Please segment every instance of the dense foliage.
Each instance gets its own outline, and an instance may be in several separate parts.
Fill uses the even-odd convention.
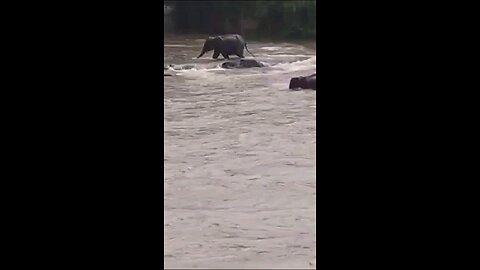
[[[196,1],[163,1],[168,5],[174,7],[173,17],[175,25],[176,31],[186,33],[223,34],[227,32],[234,32],[251,36],[274,38],[315,38],[316,34],[316,1],[302,1],[298,0],[284,1]],[[256,23],[254,27],[246,27],[246,21],[252,21]]]

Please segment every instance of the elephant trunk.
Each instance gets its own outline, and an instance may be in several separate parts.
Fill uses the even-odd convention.
[[[205,52],[203,49],[201,53],[197,58],[197,59],[201,57],[205,54]]]

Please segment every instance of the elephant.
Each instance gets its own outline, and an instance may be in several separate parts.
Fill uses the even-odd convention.
[[[304,76],[296,77],[295,77],[290,80],[289,89],[295,89],[299,88],[304,89],[309,89],[316,90],[316,73],[309,76],[303,77]]]
[[[212,37],[208,37],[205,42],[201,54],[197,58],[201,57],[207,52],[214,50],[213,59],[217,59],[220,54],[226,59],[230,59],[228,55],[236,55],[241,58],[244,58],[244,47],[254,58],[255,56],[248,50],[246,42],[242,36],[237,34],[231,34],[227,35]]]
[[[223,63],[221,67],[226,69],[239,68],[244,68],[259,67],[263,67],[267,66],[263,63],[254,59],[239,59],[231,61],[230,61]]]

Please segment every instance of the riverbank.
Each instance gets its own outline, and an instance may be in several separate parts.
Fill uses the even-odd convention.
[[[316,1],[165,1],[164,3],[172,8],[172,17],[176,31],[186,33],[232,33],[236,32],[241,33],[253,40],[256,36],[260,37],[300,39],[315,39],[316,35]]]

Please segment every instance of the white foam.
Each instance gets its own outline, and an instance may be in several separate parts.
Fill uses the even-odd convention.
[[[284,48],[280,47],[262,47],[259,49],[263,50],[272,51],[282,50]]]
[[[285,63],[280,63],[271,65],[270,70],[267,71],[269,72],[263,73],[263,72],[256,75],[283,74],[288,74],[293,72],[304,71],[314,72],[316,69],[316,56],[303,60],[293,62]]]
[[[263,76],[267,76],[270,74],[285,74],[300,71],[306,71],[313,72],[316,68],[316,56],[311,56],[310,54],[309,58],[292,62],[285,62],[274,64],[265,63],[267,67],[261,69],[260,71],[254,68],[253,69],[231,70],[225,69],[221,67],[223,62],[210,62],[201,64],[197,63],[190,69],[182,69],[178,66],[193,65],[189,64],[179,65],[174,68],[170,66],[167,70],[174,71],[177,76],[182,76],[188,78],[197,78],[208,79],[208,81],[214,81],[218,79],[218,77],[231,76],[233,74],[238,77]],[[215,72],[215,75],[211,74]]]
[[[176,70],[177,77],[178,76],[182,76],[186,78],[196,79],[200,78],[204,79],[208,79],[208,81],[215,80],[216,76],[212,76],[212,72],[218,71],[222,71],[225,70],[219,67],[204,67],[202,68],[194,68],[186,70]]]
[[[283,70],[287,71],[291,71],[308,70],[314,68],[316,68],[316,55],[312,57],[305,60],[302,60],[289,63],[280,63],[273,66],[274,68]]]

